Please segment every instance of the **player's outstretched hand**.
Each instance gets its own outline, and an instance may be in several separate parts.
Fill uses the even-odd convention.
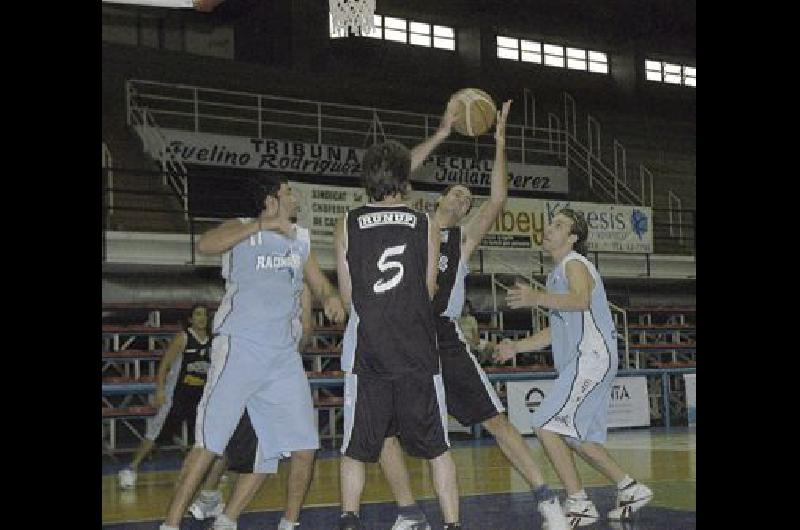
[[[495,346],[493,356],[494,361],[499,363],[504,362],[515,357],[518,352],[517,349],[516,342],[509,339],[505,339],[500,343]]]
[[[439,131],[447,135],[451,133],[453,125],[457,117],[457,112],[455,106],[448,106],[445,111],[440,122]]]
[[[514,288],[507,290],[506,299],[508,306],[512,309],[527,307],[532,307],[538,305],[538,301],[539,297],[537,292],[530,286],[522,284],[518,281],[517,281]]]
[[[495,140],[498,141],[505,141],[505,136],[506,122],[511,103],[514,101],[512,100],[508,100],[503,103],[501,111],[497,111],[496,121]]]
[[[334,295],[327,298],[324,303],[324,311],[327,318],[332,321],[338,324],[344,321],[346,313],[342,302],[339,296]]]

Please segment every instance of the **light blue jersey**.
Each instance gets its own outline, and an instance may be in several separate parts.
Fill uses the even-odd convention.
[[[563,294],[570,292],[565,267],[568,261],[577,260],[585,265],[594,281],[589,309],[585,311],[567,311],[551,309],[549,315],[555,368],[560,371],[582,353],[592,350],[597,350],[598,354],[614,362],[609,363],[615,371],[617,362],[617,334],[602,281],[593,264],[585,257],[574,251],[566,256],[548,275],[546,283],[548,293]]]
[[[244,337],[260,342],[267,340],[271,349],[280,350],[296,345],[301,336],[300,315],[300,299],[303,288],[303,268],[308,258],[310,249],[309,232],[306,228],[297,227],[297,238],[291,239],[272,231],[260,231],[239,243],[222,255],[222,275],[226,282],[226,292],[214,319],[214,330],[216,334]],[[239,219],[249,223],[250,219]]]
[[[583,256],[573,251],[566,256],[547,277],[547,293],[564,294],[570,290],[564,266],[570,261],[577,260],[584,264],[594,281],[589,309],[584,311],[550,310],[550,326],[554,363],[559,375],[553,386],[533,415],[532,422],[535,426],[579,440],[602,443],[606,440],[607,422],[611,386],[616,375],[618,360],[615,328],[602,281],[593,264]]]
[[[297,347],[302,334],[300,320],[303,285],[303,269],[310,252],[309,231],[297,226],[296,239],[291,239],[275,232],[260,231],[238,243],[222,256],[222,274],[226,281],[226,292],[214,319],[214,337],[208,381],[198,408],[196,426],[196,446],[205,448],[217,454],[223,453],[246,408],[257,436],[255,472],[274,473],[281,455],[287,452],[319,448],[319,440],[310,388]],[[239,219],[244,223],[250,219]]]

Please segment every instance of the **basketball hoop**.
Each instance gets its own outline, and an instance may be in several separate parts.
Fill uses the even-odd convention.
[[[348,36],[348,27],[355,34],[359,36],[369,34],[374,28],[375,0],[329,0],[329,8],[332,21],[332,31],[340,36]]]

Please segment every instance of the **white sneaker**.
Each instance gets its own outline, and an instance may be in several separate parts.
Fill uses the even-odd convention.
[[[581,526],[587,526],[596,522],[599,517],[598,511],[590,499],[574,499],[567,497],[564,507],[564,511],[570,528],[575,528]]]
[[[219,517],[224,511],[225,504],[221,502],[221,496],[212,500],[206,500],[199,498],[193,502],[189,508],[189,512],[196,520],[202,520]]]
[[[164,523],[163,523],[159,526],[159,530],[179,530],[179,528],[177,527],[169,526]]]
[[[398,515],[396,520],[390,530],[431,530],[431,526],[426,519],[417,519],[407,518],[401,515]]]
[[[538,503],[538,510],[543,518],[543,528],[550,530],[568,530],[570,527],[559,502],[557,498],[553,497],[552,499]]]
[[[622,490],[618,491],[617,496],[616,507],[608,513],[608,520],[627,520],[631,518],[633,514],[645,505],[652,499],[653,492],[646,486],[635,481]]]
[[[119,487],[123,489],[130,489],[135,487],[137,479],[137,473],[129,468],[124,468],[118,472],[119,483]]]
[[[237,530],[237,523],[228,518],[224,513],[217,516],[212,527],[213,530]]]
[[[294,530],[295,528],[299,528],[299,523],[294,523],[287,520],[283,517],[282,517],[277,528],[277,530]]]

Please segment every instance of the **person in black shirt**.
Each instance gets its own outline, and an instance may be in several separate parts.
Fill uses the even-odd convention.
[[[365,462],[377,462],[386,438],[397,436],[407,454],[431,461],[434,484],[447,528],[458,528],[458,495],[455,468],[449,449],[443,386],[436,347],[436,328],[431,300],[435,292],[439,245],[439,229],[426,214],[411,209],[405,203],[412,157],[407,148],[393,140],[367,149],[363,163],[364,184],[370,203],[350,211],[336,224],[335,245],[340,292],[351,313],[344,337],[342,367],[345,372],[345,429],[341,463],[342,513],[339,529],[352,530],[363,528],[358,518],[360,498],[364,485]]]
[[[154,417],[148,418],[145,436],[130,465],[119,472],[120,487],[124,489],[135,487],[139,463],[153,450],[157,440],[162,441],[176,433],[183,421],[187,422],[189,435],[194,434],[197,406],[202,396],[210,364],[211,328],[208,308],[202,304],[197,304],[192,307],[185,330],[176,334],[170,343],[160,362],[156,378],[156,389],[153,404],[159,409]]]

